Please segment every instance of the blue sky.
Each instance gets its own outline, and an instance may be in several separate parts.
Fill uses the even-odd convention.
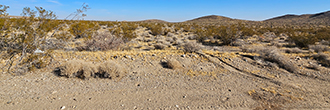
[[[259,21],[278,16],[288,14],[310,14],[327,11],[330,11],[330,0],[81,0],[77,1],[73,0],[0,0],[0,4],[10,6],[8,11],[10,15],[20,15],[24,7],[29,7],[40,6],[48,10],[54,11],[59,18],[64,18],[78,8],[84,3],[87,3],[91,9],[87,11],[85,19],[94,20],[99,20],[120,21],[124,20],[129,21],[134,21],[150,19],[159,19],[172,22],[177,22],[184,21],[203,16],[210,15],[218,15],[233,18]]]

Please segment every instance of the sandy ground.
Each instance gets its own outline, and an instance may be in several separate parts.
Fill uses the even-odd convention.
[[[302,75],[291,73],[280,68],[271,68],[256,64],[256,61],[239,53],[213,54],[215,56],[208,56],[211,54],[184,54],[180,53],[172,54],[166,54],[160,53],[156,54],[132,55],[128,58],[121,56],[115,59],[123,64],[128,71],[126,76],[119,80],[115,80],[99,78],[84,79],[60,77],[54,74],[51,69],[40,70],[20,76],[12,76],[8,74],[0,74],[0,108],[5,110],[14,109],[25,109],[29,110],[34,109],[105,109],[233,109],[237,110],[256,109],[330,109],[330,74],[327,69],[320,71],[304,70],[310,74],[315,74],[318,78],[311,75]],[[167,68],[160,62],[170,58],[178,60],[184,68],[175,70]]]

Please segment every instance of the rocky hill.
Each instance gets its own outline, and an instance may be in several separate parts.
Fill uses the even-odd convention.
[[[330,25],[330,11],[326,11],[328,12],[323,12],[315,14],[309,14],[297,15],[289,14],[281,16],[268,19],[261,21],[253,21],[237,19],[234,19],[227,17],[222,16],[214,15],[205,16],[197,18],[190,20],[184,22],[187,23],[208,23],[227,24],[234,24],[239,22],[243,23],[256,24],[288,24],[301,25],[305,24],[320,25]]]
[[[251,21],[245,20],[235,19],[227,17],[215,15],[208,15],[210,16],[205,16],[197,18],[190,20],[184,22],[187,23],[210,23],[225,24],[229,24],[241,22],[253,22]]]
[[[150,20],[146,20],[138,21],[138,22],[151,23],[167,23],[167,21],[156,19],[148,19]]]
[[[315,14],[311,14],[295,15],[289,14],[282,16],[277,17],[265,20],[265,22],[281,23],[285,23],[300,24],[312,24],[325,25],[329,25],[330,23],[330,11],[326,11],[328,12],[323,12]]]

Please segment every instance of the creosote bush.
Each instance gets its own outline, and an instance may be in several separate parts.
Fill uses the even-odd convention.
[[[41,52],[37,52],[41,45],[45,44],[47,38],[47,34],[56,28],[58,22],[55,21],[56,17],[53,11],[48,11],[40,7],[35,7],[36,10],[27,7],[23,9],[22,18],[15,19],[3,18],[8,20],[4,23],[9,25],[3,25],[1,31],[9,32],[3,35],[0,39],[1,43],[1,50],[0,48],[1,53],[5,53],[2,57],[7,60],[6,67],[8,72],[15,73],[12,75],[25,74],[23,73],[18,73],[14,70],[21,67],[26,66],[32,71],[34,67],[39,68],[44,67],[43,63],[44,64],[48,63],[48,58],[41,60],[39,60],[45,57],[45,56],[50,57],[52,50],[41,50]]]
[[[18,18],[11,18],[7,17],[6,9],[9,7],[0,5],[0,19],[0,23],[1,27],[0,32],[1,32],[0,43],[1,58],[6,60],[6,65],[1,69],[7,69],[6,71],[14,75],[19,75],[35,69],[39,69],[47,66],[52,63],[53,59],[52,55],[54,48],[48,48],[47,45],[49,45],[49,39],[62,39],[65,43],[68,39],[56,33],[60,32],[63,26],[70,21],[64,20],[56,20],[57,16],[51,11],[45,9],[41,7],[35,7],[35,9],[25,7],[22,12],[22,17]],[[88,6],[84,4],[81,9],[77,9],[77,12],[73,13],[74,17],[80,16]],[[21,71],[22,68],[28,71]]]
[[[69,30],[71,34],[72,34],[76,37],[74,38],[91,38],[95,31],[100,28],[100,26],[93,22],[89,21],[74,21],[74,23],[70,25],[70,30]]]

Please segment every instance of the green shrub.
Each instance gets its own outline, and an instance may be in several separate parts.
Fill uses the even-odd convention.
[[[308,47],[308,45],[313,45],[319,40],[313,35],[308,33],[292,32],[291,33],[289,37],[289,41],[290,41],[294,43],[295,43],[296,46],[304,48],[302,47]]]
[[[54,32],[55,34],[60,28],[63,25],[60,25],[62,21],[56,20],[56,15],[51,11],[46,10],[41,7],[35,7],[35,10],[25,6],[21,15],[24,17],[13,19],[11,19],[4,17],[0,19],[5,19],[0,33],[5,32],[0,38],[0,44],[1,58],[6,60],[6,65],[1,69],[7,69],[6,71],[15,75],[25,74],[28,71],[45,67],[50,64],[53,59],[52,54],[53,50],[51,49],[40,50],[44,44],[45,46],[49,37],[55,37],[54,36]],[[6,10],[8,7],[0,5],[0,8],[3,7],[0,11],[1,16],[6,16]],[[82,12],[79,8],[77,14]],[[53,33],[51,36],[48,35],[48,33]],[[83,8],[87,8],[84,5]]]
[[[96,30],[100,28],[99,25],[96,24],[96,23],[89,21],[74,21],[76,22],[70,25],[70,29],[69,32],[75,36],[75,38],[88,38],[90,39],[92,35],[93,35]]]

